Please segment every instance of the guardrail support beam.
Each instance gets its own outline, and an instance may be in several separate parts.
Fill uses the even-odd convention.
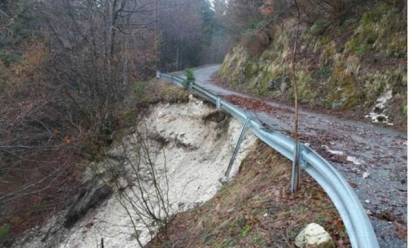
[[[291,181],[291,193],[295,193],[299,189],[300,179],[300,157],[301,159],[300,152],[300,144],[296,141],[294,153],[294,157],[292,166]]]
[[[240,147],[245,135],[247,130],[249,126],[249,119],[246,119],[243,124],[238,140],[231,158],[229,164],[225,173],[225,177],[226,179],[229,178],[236,156],[239,151]]]

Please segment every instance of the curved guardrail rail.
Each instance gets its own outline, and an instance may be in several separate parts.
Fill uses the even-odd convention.
[[[299,144],[299,164],[308,174],[314,178],[317,182],[325,191],[333,202],[343,221],[352,246],[355,248],[377,248],[379,245],[375,233],[368,217],[358,198],[350,186],[339,172],[328,162],[310,148],[303,144]],[[262,141],[290,160],[294,161],[295,141],[291,138],[278,132],[274,132],[262,127],[261,123],[240,108],[226,101],[194,82],[187,86],[189,90],[214,104],[219,108],[227,112],[237,119],[243,122],[248,122],[249,127],[256,136]],[[186,79],[178,76],[158,72],[156,77],[169,81],[183,87]]]

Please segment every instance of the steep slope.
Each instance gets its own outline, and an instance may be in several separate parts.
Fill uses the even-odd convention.
[[[298,42],[296,77],[298,84],[300,102],[311,107],[319,107],[341,111],[350,112],[353,117],[364,119],[369,119],[373,122],[394,125],[402,128],[406,127],[407,102],[406,95],[407,82],[406,67],[406,17],[404,10],[400,9],[394,4],[382,1],[372,4],[366,1],[360,7],[359,14],[343,16],[339,21],[319,18],[312,24],[303,23],[297,27],[297,18],[291,17],[272,20],[263,27],[244,37],[239,45],[234,48],[226,57],[219,73],[219,81],[235,88],[257,95],[290,102],[293,96],[291,84],[291,67],[294,42],[293,38],[298,27],[300,31]]]
[[[169,225],[156,239],[149,243],[148,247],[156,248],[161,247],[245,247],[293,247],[296,236],[305,225],[315,222],[322,225],[332,236],[337,247],[350,247],[343,223],[333,205],[319,186],[308,175],[303,175],[301,190],[295,194],[290,194],[289,190],[290,182],[290,162],[260,141],[242,163],[239,173],[233,181],[223,187],[215,197],[198,208],[178,214]]]
[[[134,170],[139,169],[149,198],[149,202],[153,205],[156,212],[161,208],[159,200],[150,198],[155,188],[150,180],[150,167],[146,167],[148,162],[142,156],[140,135],[144,136],[147,147],[157,175],[156,179],[165,198],[167,211],[170,215],[193,208],[212,198],[221,186],[219,179],[223,177],[241,129],[241,124],[197,99],[191,99],[187,103],[173,104],[168,103],[154,105],[149,108],[146,118],[120,142],[112,147],[108,152],[104,160],[89,165],[83,181],[88,181],[96,175],[113,188],[113,195],[100,199],[101,203],[92,205],[73,223],[67,224],[68,213],[73,207],[68,208],[56,216],[50,216],[50,222],[27,234],[25,238],[16,243],[12,247],[82,247],[86,248],[100,246],[103,241],[106,247],[139,247],[137,240],[142,244],[146,244],[157,231],[157,227],[154,220],[140,213],[143,198],[139,195],[140,182]],[[254,136],[248,133],[234,165],[234,174],[241,162],[249,152],[255,141]],[[79,194],[78,202],[73,202],[74,206],[83,205],[82,201],[89,201],[88,197]],[[119,178],[112,176],[119,174]],[[136,164],[142,160],[142,164]]]

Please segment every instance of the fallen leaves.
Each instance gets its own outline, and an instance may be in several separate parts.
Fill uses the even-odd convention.
[[[277,112],[281,112],[292,113],[292,110],[289,109],[284,107],[276,107],[265,102],[264,101],[250,98],[237,96],[233,95],[229,95],[231,96],[226,96],[225,99],[234,104],[255,112],[264,112],[270,114],[276,113]]]
[[[406,240],[407,238],[407,226],[403,224],[399,223],[395,221],[395,223],[394,221],[395,231],[397,235],[400,239]]]

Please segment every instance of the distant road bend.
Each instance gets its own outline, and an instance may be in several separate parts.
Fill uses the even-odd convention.
[[[342,173],[358,195],[371,219],[381,247],[406,247],[407,205],[407,134],[388,128],[384,128],[363,122],[347,120],[333,116],[301,110],[300,115],[300,131],[304,143],[308,144],[323,156]],[[269,112],[256,111],[252,113],[267,127],[290,133],[293,121],[293,109],[286,105],[275,102],[264,101],[265,104],[270,106],[277,110]],[[224,97],[233,96],[245,98],[255,101],[260,100],[222,87],[213,83],[212,77],[219,70],[219,65],[211,65],[198,68],[194,70],[196,82],[214,93]]]

